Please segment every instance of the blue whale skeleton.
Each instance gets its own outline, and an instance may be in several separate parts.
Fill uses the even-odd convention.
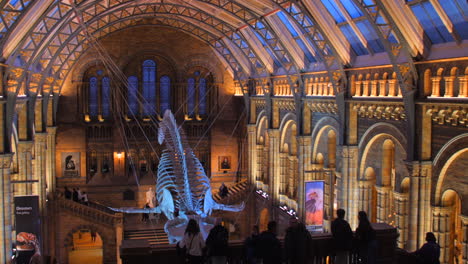
[[[165,230],[168,235],[170,243],[175,243],[182,238],[184,230],[189,218],[196,218],[199,222],[202,233],[205,237],[210,228],[214,225],[215,220],[209,217],[213,210],[220,210],[237,212],[242,211],[244,207],[244,203],[237,205],[228,205],[220,204],[214,201],[212,195],[210,180],[206,175],[203,167],[191,148],[188,143],[184,132],[181,127],[178,127],[174,117],[170,110],[166,110],[163,119],[159,124],[158,135],[158,140],[159,144],[165,143],[166,148],[162,153],[158,167],[158,171],[156,183],[156,195],[159,205],[154,208],[143,209],[137,208],[111,208],[112,210],[127,213],[162,213],[166,216],[168,220],[165,225]],[[174,218],[174,213],[177,208],[180,216]]]

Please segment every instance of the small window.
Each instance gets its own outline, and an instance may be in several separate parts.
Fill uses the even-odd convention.
[[[199,82],[199,111],[198,111],[200,115],[205,115],[206,113],[206,100],[207,95],[206,90],[206,80],[205,78],[201,78]]]
[[[102,114],[105,118],[106,117],[110,116],[110,80],[108,77],[104,77],[102,80]]]
[[[189,115],[193,115],[194,114],[195,106],[195,82],[194,78],[190,78],[188,79],[187,90],[187,103],[188,113]]]
[[[137,94],[138,90],[138,78],[135,76],[131,76],[129,77],[128,78],[128,94],[127,98],[128,110],[128,116],[134,116],[138,114],[138,98]]]
[[[156,110],[155,106],[156,98],[156,63],[152,60],[146,60],[143,64],[143,115],[154,115]]]
[[[97,116],[98,114],[98,79],[95,77],[91,77],[89,81],[89,115],[93,117]]]
[[[167,76],[162,76],[160,80],[160,99],[161,97],[160,106],[161,115],[163,115],[166,110],[170,109],[170,85],[171,87],[170,78]]]

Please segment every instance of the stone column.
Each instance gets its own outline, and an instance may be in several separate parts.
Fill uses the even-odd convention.
[[[451,232],[450,228],[452,209],[451,207],[433,207],[433,231],[441,248],[440,261],[441,264],[448,264],[450,257],[450,247],[454,245],[450,238],[451,236],[450,232]]]
[[[11,190],[10,167],[12,158],[12,154],[0,154],[0,163],[1,167],[0,170],[1,175],[0,188],[0,251],[0,263],[7,263],[11,260],[12,246],[12,213],[13,215],[11,203],[13,203]]]
[[[355,92],[354,96],[361,96],[362,94],[361,88],[362,84],[362,81],[356,81],[355,84]]]
[[[455,76],[446,76],[445,78],[444,76],[445,82],[445,88],[444,97],[453,97],[453,91]]]
[[[374,182],[370,181],[363,180],[358,182],[359,186],[358,195],[359,193],[359,207],[357,211],[361,211],[362,210],[367,212],[369,219],[371,219],[371,216],[376,212],[372,212],[372,208],[371,206],[373,197],[372,196],[372,189],[374,185]],[[357,213],[354,217],[356,218]]]
[[[47,194],[54,193],[56,188],[56,179],[55,175],[56,169],[56,161],[55,157],[56,145],[56,131],[57,127],[47,127],[47,136],[46,159],[46,174]]]
[[[370,80],[364,80],[363,82],[362,80],[363,87],[363,91],[362,96],[369,96],[369,88]]]
[[[117,264],[121,264],[122,262],[120,255],[120,247],[122,243],[123,237],[123,228],[124,230],[123,223],[123,213],[117,213],[116,216],[117,217],[115,225],[116,243],[116,252]]]
[[[267,165],[265,164],[263,164],[263,145],[255,145],[256,151],[256,173],[255,178],[256,186],[257,188],[261,187],[257,185],[261,182],[262,182],[264,176],[262,175],[263,173],[263,167]],[[263,189],[263,185],[261,188]]]
[[[360,189],[358,183],[358,146],[342,146],[341,148],[342,160],[341,177],[337,183],[338,194],[337,204],[338,202],[338,208],[342,208],[346,210],[346,217],[348,221],[353,229],[357,227],[357,218],[356,216],[359,210],[360,200]]]
[[[468,216],[460,215],[460,219],[462,224],[462,231],[463,237],[458,238],[461,240],[462,248],[462,264],[468,264]]]
[[[249,124],[248,126],[247,124],[248,142],[248,179],[250,184],[255,184],[256,180],[257,165],[256,144],[256,129],[257,129],[255,125]]]
[[[394,212],[390,212],[391,205],[390,204],[391,200],[390,197],[391,191],[391,187],[389,186],[376,186],[377,196],[377,222],[391,224],[388,221],[389,215]]]
[[[279,163],[280,165],[280,131],[277,129],[268,129],[269,142],[268,143],[269,155],[268,164],[265,164],[265,166],[268,166],[269,172],[269,181],[266,183],[270,186],[268,192],[272,200],[273,205],[277,205],[279,198],[279,186],[280,168]]]
[[[42,242],[43,254],[47,255],[49,247],[44,245],[48,245],[48,229],[49,225],[47,221],[47,205],[46,207],[47,196],[46,161],[47,135],[46,133],[36,133],[34,140],[34,151],[35,154],[34,159],[34,180],[38,180],[38,184],[34,184],[34,193],[38,195],[39,199],[39,210],[41,217],[42,232],[43,236]]]
[[[378,92],[377,90],[378,82],[380,81],[376,80],[369,81],[371,82],[371,96],[378,96]]]
[[[440,84],[441,78],[440,76],[436,76],[431,78],[432,84],[432,92],[431,96],[434,97],[440,97]]]
[[[280,195],[282,195],[286,194],[287,179],[289,171],[288,164],[289,166],[288,155],[287,153],[280,153],[280,180],[279,185],[280,183],[279,190]]]
[[[308,170],[310,166],[310,161],[312,160],[311,156],[312,156],[311,150],[312,138],[307,135],[303,136],[298,136],[297,141],[298,149],[296,162],[298,165],[297,169],[298,169],[297,173],[296,182],[296,188],[297,196],[296,194],[297,208],[297,212],[299,217],[306,217],[303,211],[305,195],[304,191],[304,184],[306,176],[306,170]]]
[[[386,86],[387,80],[385,79],[381,79],[383,80],[379,80],[379,95],[378,95],[379,97],[383,97],[387,96]]]
[[[395,212],[396,210],[395,222],[399,235],[397,239],[398,247],[404,249],[406,248],[408,227],[408,205],[409,193],[401,193],[395,192],[393,193],[395,200]]]
[[[26,181],[30,181],[33,180],[32,154],[33,147],[34,141],[19,141],[17,150],[18,150],[17,156],[18,156],[18,181],[25,181],[17,184],[18,188],[18,195],[33,195],[33,183],[31,182],[27,183]]]
[[[459,93],[458,97],[468,97],[468,75],[463,75],[465,76],[459,77]]]
[[[390,79],[388,80],[389,84],[389,91],[388,96],[396,96],[397,94],[397,84],[396,86],[397,80],[395,79]]]

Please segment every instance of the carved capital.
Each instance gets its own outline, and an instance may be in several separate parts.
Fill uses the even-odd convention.
[[[322,100],[318,101],[309,101],[305,104],[312,110],[310,111],[324,113],[337,114],[338,110],[338,108],[336,104],[333,100],[329,100],[325,101],[326,100]]]
[[[51,127],[47,127],[46,130],[48,135],[56,135],[56,133],[57,127],[53,126]]]
[[[9,169],[11,165],[12,159],[13,154],[11,153],[7,153],[5,154],[0,154],[0,163],[1,169]]]
[[[20,153],[31,152],[33,147],[34,143],[33,141],[18,141],[18,152]]]

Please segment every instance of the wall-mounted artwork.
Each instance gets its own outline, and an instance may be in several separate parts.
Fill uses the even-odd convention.
[[[63,177],[80,177],[80,153],[78,152],[62,152],[61,155]]]
[[[231,158],[231,156],[219,156],[218,159],[218,165],[219,171],[227,171],[232,169]]]

